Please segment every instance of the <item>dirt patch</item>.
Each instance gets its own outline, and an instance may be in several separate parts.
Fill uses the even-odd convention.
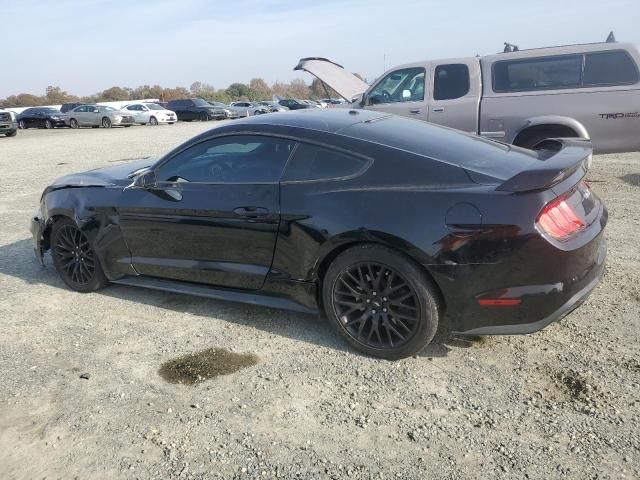
[[[636,186],[640,186],[640,174],[636,173],[629,173],[618,178],[631,185]]]
[[[220,348],[211,348],[200,352],[189,354],[167,362],[163,364],[159,370],[159,373],[168,383],[193,385],[221,375],[226,375],[234,373],[244,368],[258,364],[258,357],[253,354],[239,354]]]
[[[560,389],[564,390],[569,397],[574,400],[578,400],[582,401],[593,396],[597,389],[593,386],[593,382],[572,369],[568,369],[555,373],[555,380]]]

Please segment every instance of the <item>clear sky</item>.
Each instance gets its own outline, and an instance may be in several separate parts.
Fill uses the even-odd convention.
[[[523,48],[604,40],[611,29],[619,40],[640,43],[640,0],[447,0],[232,0],[0,0],[0,97],[23,92],[43,95],[47,85],[57,85],[71,93],[82,95],[92,94],[114,85],[132,87],[144,84],[159,84],[166,87],[190,86],[196,79],[222,89],[234,81],[247,82],[254,77],[262,77],[270,83],[299,77],[311,82],[310,75],[291,71],[300,57],[325,56],[372,80],[393,65],[425,59],[496,53],[506,40]]]

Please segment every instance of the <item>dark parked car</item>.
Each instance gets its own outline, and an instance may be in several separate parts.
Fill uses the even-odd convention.
[[[295,110],[315,108],[315,107],[307,103],[305,103],[299,100],[293,99],[283,99],[278,102],[281,106],[283,106],[291,110]]]
[[[34,128],[45,128],[49,129],[57,127],[64,127],[65,125],[64,116],[61,111],[51,107],[32,107],[23,111],[17,116],[18,124],[21,129]]]
[[[169,101],[166,107],[169,110],[174,111],[177,115],[178,120],[183,121],[190,121],[195,120],[206,121],[214,119],[219,120],[226,118],[226,114],[224,109],[212,106],[210,103],[200,98],[194,98],[190,99],[184,99]]]
[[[72,110],[81,105],[83,105],[83,103],[77,102],[69,102],[71,103],[66,103],[61,106],[60,111],[62,113],[66,113]]]
[[[583,181],[592,152],[588,140],[550,140],[536,152],[498,143],[423,122],[381,113],[342,109],[312,110],[242,119],[204,133],[175,148],[151,165],[149,159],[62,177],[46,189],[31,227],[38,260],[51,249],[54,266],[68,287],[81,292],[95,291],[111,282],[308,312],[324,311],[337,330],[355,347],[372,355],[394,360],[416,353],[432,339],[440,322],[462,334],[516,334],[537,331],[576,308],[596,286],[603,270],[606,250],[603,232],[608,217],[604,205]]]

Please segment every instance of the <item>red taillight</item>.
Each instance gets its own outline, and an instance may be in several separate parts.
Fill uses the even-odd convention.
[[[479,305],[484,307],[503,306],[516,306],[521,304],[521,299],[511,299],[489,298],[485,298],[483,299],[478,299]]]
[[[562,196],[557,198],[545,206],[539,215],[537,220],[537,224],[543,232],[557,240],[563,241],[568,239],[576,234],[585,228],[586,224],[575,211],[567,201],[567,196]]]

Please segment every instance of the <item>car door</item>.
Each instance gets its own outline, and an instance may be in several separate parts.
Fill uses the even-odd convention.
[[[428,121],[434,123],[454,128],[470,133],[478,133],[478,120],[481,91],[480,63],[475,59],[462,59],[458,61],[448,61],[442,64],[434,64],[430,92],[431,99],[429,103]]]
[[[79,106],[71,112],[70,113],[70,119],[75,119],[78,123],[79,126],[84,125],[86,124],[87,106]]]
[[[155,168],[155,184],[150,188],[125,190],[118,205],[119,224],[130,251],[132,265],[142,275],[241,289],[255,290],[261,287],[271,266],[280,217],[279,196],[279,180],[294,143],[290,140],[260,136],[236,135],[205,140],[178,153]]]
[[[428,78],[429,64],[401,68],[390,72],[377,82],[366,94],[364,100],[364,108],[372,110],[385,112],[424,120],[428,119],[428,103],[426,95]]]
[[[95,106],[88,106],[85,114],[83,114],[84,121],[84,125],[97,126],[101,125],[101,115],[99,109]]]
[[[146,123],[146,122],[142,117],[141,105],[137,104],[133,104],[135,105],[128,105],[125,109],[129,115],[131,115],[136,123]]]

